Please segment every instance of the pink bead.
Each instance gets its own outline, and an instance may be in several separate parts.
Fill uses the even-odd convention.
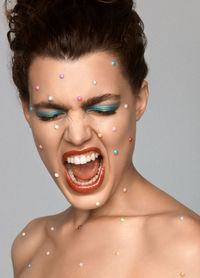
[[[47,250],[46,255],[50,255],[50,252],[48,251]]]
[[[127,188],[123,188],[123,192],[127,192]]]
[[[113,131],[116,132],[117,130],[117,128],[115,127],[113,127]]]
[[[78,96],[77,99],[78,101],[82,101],[82,97],[80,96]]]
[[[38,85],[35,87],[36,91],[39,91],[39,85]]]
[[[41,145],[39,145],[39,147],[42,151],[43,150],[43,146]]]

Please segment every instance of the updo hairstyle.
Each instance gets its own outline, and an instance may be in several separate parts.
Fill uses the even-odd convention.
[[[34,58],[38,56],[45,57],[51,57],[57,59],[77,59],[83,55],[97,51],[105,51],[115,56],[119,61],[121,70],[124,77],[129,81],[133,94],[137,95],[143,81],[148,73],[148,67],[145,61],[144,54],[147,43],[146,37],[144,33],[144,25],[141,19],[135,10],[135,5],[132,0],[114,0],[108,1],[104,0],[17,0],[14,6],[9,8],[10,1],[5,0],[5,10],[9,26],[9,30],[7,35],[11,50],[13,51],[12,64],[11,62],[13,80],[20,94],[22,100],[29,103],[28,79],[28,74],[29,68]]]

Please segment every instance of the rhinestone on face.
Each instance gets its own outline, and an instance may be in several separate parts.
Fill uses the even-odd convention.
[[[57,178],[60,176],[58,175],[60,174],[56,173],[53,175]]]
[[[24,231],[22,234],[23,238],[26,234]]]
[[[49,101],[52,101],[53,99],[52,95],[51,97],[50,95],[48,98]]]
[[[125,104],[124,107],[126,110],[128,108],[128,104]]]
[[[127,188],[123,188],[123,192],[127,192]]]
[[[115,66],[116,64],[115,60],[114,62],[113,60],[111,63],[112,66]]]
[[[47,251],[46,254],[47,256],[50,255],[50,251]]]
[[[30,262],[27,266],[29,269],[31,266]]]
[[[54,128],[55,129],[57,130],[59,127],[58,125],[55,125]]]
[[[39,149],[43,150],[43,146],[41,145],[39,145]]]
[[[100,204],[100,202],[96,202],[96,203],[97,208]]]
[[[94,79],[93,84],[96,85],[97,83],[96,79],[95,81]]]
[[[184,220],[184,217],[182,216],[181,215],[180,220]]]
[[[102,134],[100,133],[98,133],[98,137],[101,138],[102,138]]]
[[[120,221],[123,222],[126,220],[124,218],[120,218]]]
[[[118,150],[114,150],[114,155],[117,155],[118,154]]]
[[[82,101],[82,97],[80,96],[78,96],[77,99],[78,101]]]
[[[184,271],[183,273],[182,271],[180,274],[181,277],[184,277],[185,275]]]
[[[35,87],[36,91],[39,91],[39,85],[38,85]]]
[[[115,132],[118,130],[116,129],[118,128],[114,127],[111,129]]]
[[[116,250],[115,255],[119,256],[117,255],[120,255],[120,253],[121,252],[117,251]]]
[[[53,226],[49,228],[51,229],[49,230],[54,231],[54,227]]]
[[[82,261],[81,263],[80,261],[79,266],[82,267],[83,265]]]
[[[30,107],[29,110],[32,111],[33,109],[33,107]]]
[[[64,74],[60,74],[60,79],[63,79],[64,78]]]
[[[133,140],[133,138],[131,137],[129,137],[129,142],[132,142]]]

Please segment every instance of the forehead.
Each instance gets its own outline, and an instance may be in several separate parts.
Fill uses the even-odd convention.
[[[69,92],[71,95],[89,92],[94,89],[103,90],[110,90],[114,93],[119,93],[120,90],[127,90],[129,86],[128,82],[123,77],[120,70],[120,66],[116,57],[106,52],[94,52],[81,57],[75,60],[65,59],[58,60],[58,59],[47,57],[36,57],[31,64],[29,71],[29,91],[30,93],[34,91],[36,86],[39,85],[42,93],[47,92],[51,94],[55,94],[59,92]],[[60,74],[64,74],[64,78],[60,79]],[[96,85],[92,82],[96,80]],[[111,63],[115,61],[115,64]]]

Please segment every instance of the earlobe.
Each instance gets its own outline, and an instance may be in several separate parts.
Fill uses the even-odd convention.
[[[146,109],[148,101],[149,93],[148,86],[148,82],[144,80],[141,86],[139,93],[136,98],[136,121],[139,121],[142,116],[144,113]]]
[[[28,102],[27,102],[22,99],[21,95],[19,95],[21,102],[22,107],[25,118],[29,125],[30,127],[30,111]]]

